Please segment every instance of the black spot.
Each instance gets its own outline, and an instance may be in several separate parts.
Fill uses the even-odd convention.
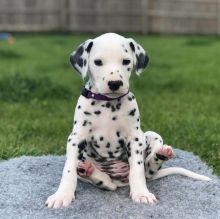
[[[90,52],[93,45],[93,42],[90,42],[86,49],[87,53],[89,53]]]
[[[75,124],[78,122],[75,120],[74,123]]]
[[[90,134],[92,131],[92,129],[89,129]]]
[[[100,148],[100,146],[96,144],[94,144],[94,147],[99,148]]]
[[[84,63],[84,66],[86,66],[87,62],[85,58],[83,65]]]
[[[66,172],[70,173],[72,171],[69,170]]]
[[[139,128],[140,127],[136,127],[137,131]]]
[[[78,57],[76,62],[82,69],[83,65],[83,59],[80,57]]]
[[[76,68],[76,64],[82,68],[83,66],[83,59],[81,57],[84,51],[83,47],[81,45],[74,54],[70,55],[70,61],[73,67],[78,71],[80,71]]]
[[[120,137],[120,132],[118,130],[116,133],[117,137]]]
[[[93,112],[97,115],[101,114],[101,111],[98,110],[98,111]]]
[[[154,158],[155,162],[156,161],[160,160],[158,158]]]
[[[139,154],[139,150],[136,150],[136,153]]]
[[[113,119],[111,120],[116,120],[118,118],[115,116],[111,118]]]
[[[138,117],[137,121],[139,122],[140,120]]]
[[[81,160],[82,160],[83,156],[83,154],[81,152],[78,156],[78,159]]]
[[[94,140],[94,136],[93,137],[92,135],[91,140]]]
[[[101,186],[103,183],[103,181],[98,181],[100,182],[96,183],[96,186]]]
[[[127,100],[132,101],[132,98],[130,97],[127,98],[129,99]]]
[[[71,138],[69,138],[68,141],[69,143],[71,140]]]
[[[139,143],[139,146],[142,146],[142,143]]]
[[[126,48],[125,50],[126,54],[128,51]]]
[[[84,51],[83,46],[80,46],[76,52],[76,55],[81,56],[82,56],[82,55]]]
[[[132,95],[132,99],[135,99],[135,97],[136,96]]]
[[[118,141],[121,147],[124,147],[125,145],[125,143],[123,139],[119,139]]]
[[[129,112],[129,115],[134,116],[135,115],[136,109],[135,108]]]
[[[92,100],[91,105],[95,105],[95,101],[93,101]]]
[[[100,137],[100,141],[103,141],[104,138],[102,137]]]
[[[149,174],[152,175],[155,173],[154,171],[150,170],[149,169]]]
[[[81,151],[85,149],[87,143],[84,139],[83,141],[81,141],[78,145],[79,150]]]
[[[149,61],[149,57],[148,56],[143,54],[144,53],[140,53],[138,57],[137,55],[137,65],[136,68],[138,69],[142,69],[140,68],[144,69],[147,65]]]
[[[84,114],[87,115],[91,115],[91,113],[87,111],[84,111]]]
[[[82,108],[80,107],[82,106],[78,105],[78,109]]]
[[[114,153],[118,153],[120,151],[117,150],[115,151],[114,152]]]
[[[75,142],[74,144],[73,142],[72,146],[76,146]]]
[[[121,103],[118,103],[116,106],[117,109],[119,110],[121,106]]]
[[[78,133],[74,132],[73,135],[76,135]]]
[[[157,136],[155,139],[156,140],[158,140]]]
[[[137,162],[140,166],[141,162],[140,161]]]
[[[106,146],[106,148],[110,148],[110,143],[108,142]]]
[[[130,69],[132,68],[127,68],[128,71],[132,70]]]
[[[131,41],[130,44],[129,44],[133,52],[135,52],[135,47],[133,43]]]
[[[114,158],[113,152],[109,151],[108,153],[110,158]]]
[[[156,153],[156,157],[159,159],[165,161],[163,160],[168,160],[168,158],[160,154]]]
[[[111,106],[112,113],[113,112],[116,110],[114,106]]]
[[[136,136],[135,141],[139,141],[139,140]]]
[[[87,120],[84,120],[83,124],[82,125],[82,126],[86,126],[88,122]]]
[[[108,108],[112,105],[108,102],[106,104],[107,109]]]

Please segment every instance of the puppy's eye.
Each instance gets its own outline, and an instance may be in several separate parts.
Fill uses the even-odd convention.
[[[123,59],[123,60],[122,64],[125,65],[126,65],[130,64],[130,60],[127,59]]]
[[[102,66],[103,65],[102,60],[98,59],[97,59],[94,61],[95,65],[100,66]]]

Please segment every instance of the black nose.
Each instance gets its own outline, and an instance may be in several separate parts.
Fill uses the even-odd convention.
[[[120,86],[123,86],[123,82],[120,80],[116,80],[118,81],[110,81],[109,80],[108,85],[110,89],[110,90],[114,91],[118,90]]]

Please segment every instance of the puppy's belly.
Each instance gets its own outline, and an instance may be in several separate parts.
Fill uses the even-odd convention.
[[[102,142],[94,142],[95,140],[92,142],[88,142],[86,150],[84,155],[86,159],[87,160],[91,160],[94,165],[101,171],[104,172],[109,175],[112,179],[117,180],[118,180],[123,183],[128,183],[129,167],[128,162],[128,158],[125,141],[121,138],[120,144],[117,139],[117,141],[113,141],[109,142],[109,143],[103,140]]]
[[[102,162],[104,163],[99,163],[95,162],[94,164],[100,171],[104,172],[110,176],[113,180],[118,180],[124,183],[128,183],[129,170],[129,166],[127,162],[125,162],[118,160],[111,160],[113,161]]]

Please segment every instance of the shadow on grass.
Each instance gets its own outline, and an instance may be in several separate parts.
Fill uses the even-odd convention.
[[[22,55],[13,51],[1,49],[0,54],[0,59],[17,59],[22,58]]]
[[[32,99],[37,99],[41,100],[46,99],[69,99],[71,96],[71,91],[61,85],[57,84],[53,82],[48,78],[46,77],[36,78],[32,78],[25,76],[21,76],[17,74],[13,75],[0,78],[0,100],[10,102],[27,102],[31,100]]]

